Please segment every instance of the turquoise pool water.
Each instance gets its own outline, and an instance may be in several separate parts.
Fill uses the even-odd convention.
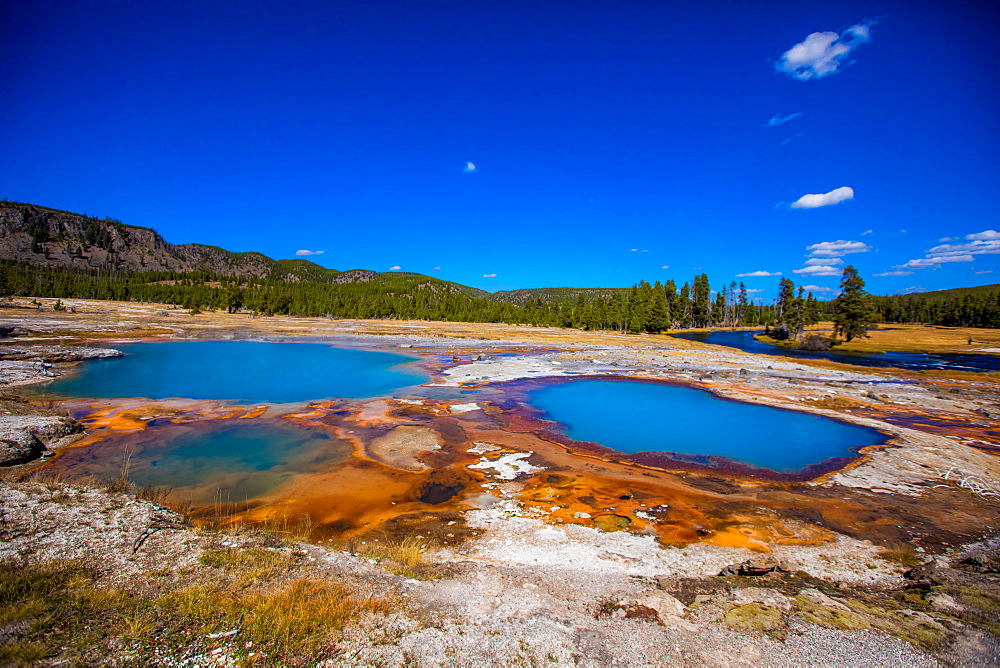
[[[531,392],[530,404],[545,412],[547,418],[565,426],[564,434],[574,440],[592,442],[624,453],[661,452],[718,456],[781,472],[796,471],[832,458],[853,456],[856,448],[885,441],[885,437],[877,431],[818,416],[770,407],[723,400],[705,391],[648,382],[583,379],[549,386]]]
[[[221,420],[167,426],[113,436],[94,447],[69,449],[49,467],[49,471],[73,477],[89,477],[106,480],[120,477],[127,461],[127,479],[141,486],[170,487],[176,501],[191,501],[197,504],[238,503],[253,499],[283,484],[296,474],[321,472],[348,460],[352,449],[350,445],[333,438],[321,429],[312,429],[275,421]]]
[[[124,357],[88,362],[73,376],[40,386],[39,390],[64,396],[115,398],[144,397],[153,399],[180,398],[226,400],[241,403],[283,403],[330,398],[359,398],[383,395],[399,388],[425,382],[427,376],[412,368],[403,368],[398,365],[415,361],[413,357],[390,353],[338,348],[323,344],[232,341],[198,341],[127,344],[114,346],[125,353]]]

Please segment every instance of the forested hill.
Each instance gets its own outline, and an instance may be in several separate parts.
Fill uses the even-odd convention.
[[[490,298],[496,301],[523,306],[534,300],[539,300],[543,303],[562,304],[576,301],[580,295],[584,295],[587,299],[591,299],[598,295],[605,297],[610,297],[617,293],[627,291],[629,288],[529,288],[505,291],[498,291],[491,294]]]
[[[175,245],[167,242],[154,230],[125,224],[116,219],[92,217],[31,204],[3,201],[0,205],[0,259],[9,259],[53,267],[143,272],[148,271],[205,272],[250,278],[269,278],[294,281],[329,281],[340,273],[301,259],[276,261],[258,252],[235,253],[217,247],[198,244]]]
[[[966,287],[946,289],[916,293],[912,293],[922,298],[930,300],[943,300],[960,298],[969,295],[979,295],[1000,293],[1000,284],[989,284],[980,286]]]

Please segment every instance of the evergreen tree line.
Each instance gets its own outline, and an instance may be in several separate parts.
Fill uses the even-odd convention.
[[[449,282],[413,274],[384,274],[371,281],[352,283],[241,278],[208,272],[132,271],[44,266],[5,260],[0,263],[0,294],[54,298],[75,298],[158,303],[193,310],[249,311],[257,314],[369,319],[404,319],[521,324],[653,334],[674,329],[706,327],[779,327],[786,329],[790,338],[798,338],[809,324],[828,319],[836,320],[848,305],[843,295],[837,300],[822,302],[786,277],[780,280],[777,299],[767,305],[752,300],[746,285],[734,281],[713,291],[707,275],[703,273],[678,288],[673,280],[651,283],[644,281],[616,293],[578,294],[574,300],[556,302],[533,298],[522,306],[464,294]],[[1000,291],[935,298],[913,295],[874,297],[863,292],[863,283],[851,267],[861,291],[848,306],[869,322],[920,322],[928,324],[1000,327]]]
[[[1000,327],[1000,290],[995,291],[981,292],[933,294],[917,294],[882,296],[873,297],[873,304],[881,315],[881,321],[891,323],[919,323],[948,326],[995,328]]]

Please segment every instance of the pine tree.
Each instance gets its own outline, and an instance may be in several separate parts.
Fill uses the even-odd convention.
[[[711,301],[709,280],[707,274],[703,274],[696,276],[693,282],[692,307],[692,324],[696,327],[705,327],[711,325],[710,315]]]
[[[848,266],[844,268],[840,287],[841,293],[834,301],[834,328],[835,334],[842,335],[848,343],[855,338],[866,337],[868,328],[875,325],[876,313],[872,305],[870,296],[865,290],[865,283],[854,266]]]

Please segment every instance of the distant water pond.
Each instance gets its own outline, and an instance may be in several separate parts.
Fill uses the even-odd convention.
[[[47,468],[48,472],[76,478],[92,477],[102,481],[121,477],[126,461],[128,479],[141,486],[170,487],[175,501],[190,501],[198,505],[218,503],[241,503],[267,493],[288,481],[296,474],[320,472],[348,460],[352,451],[351,445],[333,438],[321,429],[312,429],[276,421],[220,420],[167,426],[112,436],[95,446],[68,449]]]
[[[815,352],[781,348],[753,339],[760,331],[714,331],[712,332],[690,332],[674,334],[674,337],[737,348],[746,352],[778,356],[828,359],[854,365],[876,367],[893,367],[914,370],[924,370],[945,369],[976,372],[1000,370],[1000,355],[974,354],[931,354],[900,352],[888,352],[880,354],[871,354],[836,351],[827,351]]]
[[[39,386],[37,390],[65,396],[115,398],[145,397],[153,399],[180,398],[225,400],[241,403],[285,403],[328,398],[358,398],[379,396],[400,388],[425,382],[426,376],[416,369],[399,367],[417,358],[392,353],[345,349],[322,344],[230,341],[194,341],[188,342],[137,343],[114,346],[125,353],[123,357],[86,362],[78,374]]]
[[[662,384],[637,381],[585,379],[550,385],[531,392],[530,404],[546,412],[546,418],[564,425],[565,435],[574,440],[596,443],[624,453],[654,452],[722,457],[781,472],[797,471],[830,459],[851,457],[863,446],[885,442],[886,437],[878,431],[814,415],[759,405],[723,400],[705,391]]]

